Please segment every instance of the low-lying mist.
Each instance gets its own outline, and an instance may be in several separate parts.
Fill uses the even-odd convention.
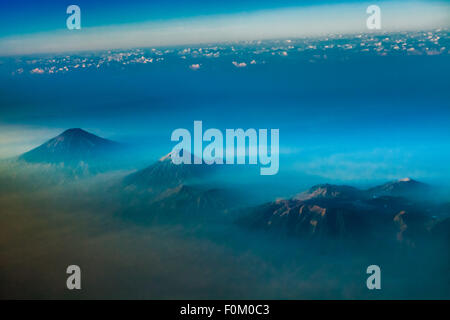
[[[207,222],[186,217],[185,223],[181,221],[158,223],[127,217],[127,205],[132,205],[130,195],[119,187],[127,172],[104,173],[61,182],[60,177],[51,169],[45,173],[31,169],[19,177],[3,167],[0,173],[0,218],[1,222],[0,243],[0,295],[2,299],[46,298],[67,299],[133,298],[142,299],[422,299],[450,297],[449,255],[448,246],[429,245],[426,250],[415,250],[410,248],[368,247],[337,245],[332,247],[288,237],[276,236],[242,228],[226,218]],[[366,286],[366,268],[373,264],[380,265],[382,273],[382,290],[369,291]],[[81,266],[82,290],[69,291],[66,287],[66,267],[73,264]]]

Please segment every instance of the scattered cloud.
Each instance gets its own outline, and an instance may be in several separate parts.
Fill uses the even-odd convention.
[[[232,62],[232,63],[235,67],[242,68],[247,66],[248,65],[244,62],[241,62],[239,63],[235,61]]]
[[[193,70],[198,70],[200,68],[200,64],[191,64],[189,68]]]
[[[35,68],[31,70],[30,73],[35,74],[43,74],[44,72],[45,71],[41,68]]]

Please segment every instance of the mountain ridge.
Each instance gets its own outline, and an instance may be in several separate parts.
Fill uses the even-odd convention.
[[[346,239],[354,242],[365,241],[369,239],[379,239],[384,242],[392,242],[414,247],[418,237],[425,235],[431,235],[430,231],[435,222],[450,215],[450,213],[435,205],[425,202],[423,198],[413,199],[398,194],[407,195],[426,187],[429,191],[430,186],[409,178],[389,182],[366,190],[361,190],[353,187],[327,184],[317,185],[289,199],[282,199],[243,209],[239,218],[235,219],[237,224],[247,228],[273,232],[277,234],[310,239]],[[397,184],[401,185],[401,194],[397,188]]]

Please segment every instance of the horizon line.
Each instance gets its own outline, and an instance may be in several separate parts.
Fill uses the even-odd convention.
[[[439,28],[447,29],[450,25],[450,4],[415,2],[407,7],[403,4],[394,2],[381,3],[382,30],[368,30],[365,24],[368,16],[366,9],[369,3],[322,5],[264,10],[243,13],[221,14],[191,18],[171,19],[162,22],[155,21],[85,28],[78,30],[59,29],[59,30],[4,37],[0,38],[0,57],[38,54],[54,54],[72,52],[134,49],[135,48],[162,47],[189,45],[213,44],[232,42],[270,40],[288,38],[305,38],[332,35],[347,35],[359,33],[382,33],[429,30]]]

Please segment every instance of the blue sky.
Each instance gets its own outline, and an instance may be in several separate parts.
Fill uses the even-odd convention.
[[[79,0],[75,1],[57,0],[41,0],[37,1],[29,0],[17,0],[13,1],[2,2],[0,15],[2,27],[0,31],[1,36],[57,30],[65,27],[65,10],[69,4],[75,4],[80,6],[84,17],[83,21],[84,27],[94,27],[141,22],[179,18],[196,17],[215,14],[229,14],[281,8],[316,5],[347,3],[357,3],[362,1],[322,0],[238,0],[155,0],[130,0],[126,1],[116,0]]]

